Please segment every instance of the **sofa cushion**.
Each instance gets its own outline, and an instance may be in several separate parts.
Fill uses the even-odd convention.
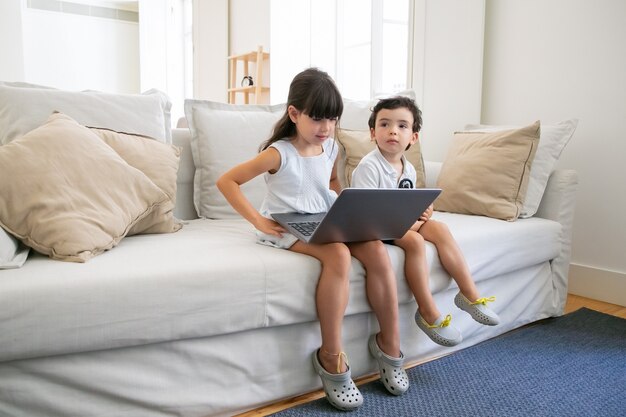
[[[0,147],[0,195],[4,196],[0,202],[0,225],[27,245],[55,259],[78,262],[83,262],[115,246],[135,224],[163,205],[171,210],[173,206],[167,195],[156,186],[145,174],[127,164],[114,150],[99,139],[93,132],[77,123],[66,115],[54,113],[45,124],[8,144]]]
[[[165,94],[157,90],[150,90],[142,94],[116,94],[93,91],[68,91],[22,83],[0,83],[0,145],[6,144],[43,124],[54,111],[61,112],[71,117],[79,123],[86,126],[112,129],[112,130],[148,136],[167,143],[171,143],[171,117],[170,113],[171,103]]]
[[[561,154],[571,138],[578,124],[578,119],[571,119],[552,125],[542,123],[538,147],[530,169],[528,186],[522,209],[519,217],[524,218],[531,217],[536,213],[544,193],[550,174],[554,171],[557,162]],[[504,130],[517,129],[521,126],[476,125],[467,125],[464,130],[475,132],[494,132]]]
[[[0,269],[8,269],[21,267],[27,259],[30,248],[23,245],[16,239],[0,227]]]
[[[361,159],[377,146],[371,139],[370,130],[352,130],[340,128],[336,133],[336,137],[342,149],[345,156],[345,167],[343,171],[344,178],[342,183],[350,187],[352,174]],[[425,186],[425,179],[424,164],[420,147],[419,141],[412,145],[405,154],[408,160],[412,163],[415,168],[417,176],[416,187],[420,188]]]
[[[181,225],[174,220],[173,209],[176,203],[177,181],[177,174],[179,166],[180,149],[172,145],[165,144],[146,137],[121,133],[110,130],[92,128],[90,130],[96,134],[131,166],[141,171],[168,196],[171,204],[161,205],[147,216],[142,219],[130,229],[128,236],[140,233],[165,233],[174,232],[180,229]]]
[[[218,335],[271,326],[317,321],[314,295],[320,272],[320,263],[312,257],[257,244],[254,229],[243,219],[214,220],[197,219],[188,222],[182,230],[174,234],[138,235],[123,239],[116,250],[106,252],[78,268],[72,264],[50,261],[35,252],[22,268],[5,272],[0,283],[0,294],[11,301],[0,310],[0,360],[140,345],[164,341]],[[507,222],[491,218],[437,212],[434,217],[447,223],[465,255],[477,282],[511,271],[547,262],[559,252],[561,227],[558,223],[540,218],[522,219],[516,222]],[[346,315],[371,311],[365,292],[364,269],[357,260],[352,259],[351,294]],[[403,275],[404,252],[396,246],[387,246],[398,281],[399,302],[414,303]],[[441,267],[433,246],[427,244],[427,259],[431,269],[431,288],[434,292],[449,288],[451,280]]]
[[[532,125],[518,129],[487,133],[479,132],[456,132],[438,177],[436,185],[444,190],[434,203],[434,210],[487,216],[512,221],[518,218],[526,193],[531,165],[538,145],[541,124],[537,121]]]
[[[254,157],[258,152],[259,145],[270,136],[273,127],[284,111],[284,106],[248,105],[238,105],[187,99],[185,103],[185,112],[191,134],[191,147],[196,168],[194,183],[194,201],[199,217],[216,219],[239,218],[239,214],[231,207],[216,186],[216,182],[219,176],[234,166]],[[266,189],[263,176],[258,176],[242,186],[242,191],[255,208],[260,208]]]

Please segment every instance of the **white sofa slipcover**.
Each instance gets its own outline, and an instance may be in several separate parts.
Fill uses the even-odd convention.
[[[198,220],[193,205],[193,166],[187,129],[173,129],[173,142],[183,148],[178,178],[176,216],[188,221],[181,231],[172,234],[128,236],[116,248],[83,264],[58,262],[32,252],[22,269],[0,270],[0,416],[228,416],[322,387],[313,370],[309,355],[320,345],[319,326],[315,316],[314,290],[321,267],[313,258],[256,244],[253,228],[243,220]],[[433,246],[428,244],[428,260],[431,270],[431,288],[441,311],[451,312],[465,339],[452,349],[433,344],[412,321],[416,306],[403,277],[403,253],[398,247],[388,246],[398,281],[401,322],[401,345],[408,364],[467,347],[533,321],[562,314],[566,297],[576,179],[574,170],[557,170],[552,174],[536,216],[509,222],[482,217],[437,212],[434,217],[446,221],[465,255],[481,293],[498,297],[493,306],[503,321],[496,327],[480,326],[452,304],[457,286],[442,269]],[[363,267],[354,259],[351,275],[351,294],[344,325],[344,343],[355,377],[376,372],[376,364],[367,351],[367,337],[378,330],[365,296]],[[426,162],[428,183],[434,185],[440,163]],[[240,387],[238,396],[230,390]]]

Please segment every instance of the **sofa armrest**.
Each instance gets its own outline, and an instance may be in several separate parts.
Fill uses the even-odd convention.
[[[551,261],[553,276],[554,297],[553,301],[556,311],[562,314],[566,303],[569,267],[571,255],[572,234],[576,193],[578,182],[578,177],[576,171],[567,169],[553,171],[550,177],[535,217],[556,221],[561,224],[561,233],[560,237],[561,249],[558,256]],[[424,161],[426,181],[426,187],[436,187],[436,182],[442,166],[442,162]]]
[[[176,205],[174,209],[174,214],[176,218],[183,220],[188,220],[198,218],[197,212],[195,208],[193,195],[194,189],[194,184],[195,166],[192,155],[190,142],[191,136],[190,132],[188,128],[176,128],[172,130],[172,137],[173,145],[178,146],[181,150],[179,167],[177,181]]]
[[[563,313],[567,296],[568,277],[571,254],[572,234],[576,194],[578,182],[577,172],[573,170],[555,170],[550,177],[539,207],[535,216],[559,222],[562,227],[560,239],[561,243],[561,250],[559,254],[551,263],[553,273],[554,305],[558,312]]]

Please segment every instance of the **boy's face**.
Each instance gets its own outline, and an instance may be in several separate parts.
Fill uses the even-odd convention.
[[[370,129],[372,140],[376,142],[380,150],[385,156],[396,157],[402,155],[409,145],[414,144],[418,139],[418,133],[412,131],[413,119],[413,114],[406,108],[402,107],[394,109],[381,109],[377,115],[374,128]]]

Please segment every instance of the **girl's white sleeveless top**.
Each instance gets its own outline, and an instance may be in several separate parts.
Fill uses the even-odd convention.
[[[281,165],[277,172],[273,174],[268,173],[264,175],[267,186],[267,193],[261,206],[260,213],[264,216],[269,218],[272,213],[289,212],[310,213],[327,212],[338,195],[328,187],[332,170],[338,151],[334,140],[330,138],[323,143],[323,151],[320,155],[309,157],[303,157],[299,155],[296,149],[289,140],[280,140],[270,145],[279,151],[281,158]]]

